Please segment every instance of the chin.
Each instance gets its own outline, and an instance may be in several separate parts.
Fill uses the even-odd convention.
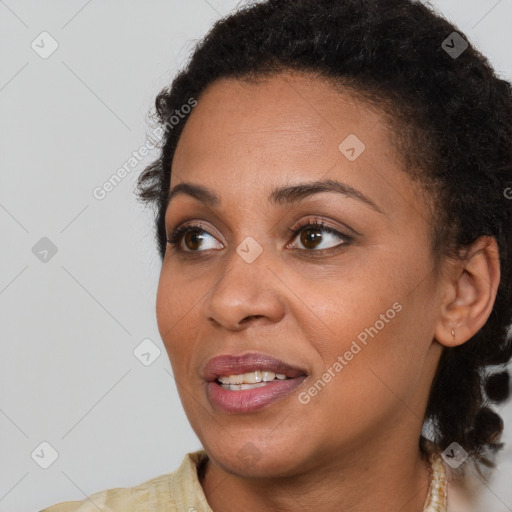
[[[240,439],[226,435],[222,440],[218,438],[212,443],[202,443],[212,462],[227,473],[240,476],[253,477],[286,477],[297,473],[297,468],[302,468],[302,460],[305,456],[298,450],[299,442],[295,442],[288,438],[287,443],[278,438],[268,440],[267,435],[272,430],[265,430],[263,434],[259,430],[259,433],[250,437],[246,435]]]

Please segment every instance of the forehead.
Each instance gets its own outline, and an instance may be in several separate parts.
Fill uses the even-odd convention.
[[[201,95],[185,126],[177,146],[172,165],[171,186],[181,181],[196,182],[227,193],[236,187],[236,194],[243,194],[245,190],[255,191],[292,182],[328,178],[340,179],[357,188],[364,188],[370,194],[383,195],[383,187],[394,189],[398,196],[408,192],[411,180],[401,171],[399,159],[391,144],[390,133],[384,113],[368,104],[352,92],[334,87],[328,80],[301,73],[283,72],[254,82],[235,79],[221,79],[210,85]],[[347,158],[346,149],[355,148],[356,158]],[[380,201],[391,203],[398,198],[389,194]]]
[[[336,147],[348,134],[357,132],[360,139],[379,138],[387,145],[388,139],[387,129],[383,122],[383,114],[357,98],[353,92],[336,89],[327,80],[300,73],[283,72],[279,74],[261,78],[257,82],[233,79],[221,79],[210,85],[202,94],[183,131],[178,149],[183,145],[194,146],[193,156],[200,156],[203,151],[210,152],[217,145],[216,155],[231,148],[221,142],[229,141],[243,143],[249,149],[264,144],[266,159],[279,154],[282,149],[294,149],[293,153],[287,156],[324,152]]]

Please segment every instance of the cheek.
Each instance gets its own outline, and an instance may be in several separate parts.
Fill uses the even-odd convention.
[[[395,394],[406,400],[414,393],[414,386],[419,383],[424,359],[431,341],[432,309],[429,305],[434,302],[434,288],[431,280],[425,279],[428,262],[409,264],[405,260],[400,263],[396,260],[387,263],[383,260],[374,266],[365,265],[365,272],[354,272],[349,278],[333,280],[328,287],[316,285],[307,290],[308,304],[315,314],[302,324],[306,338],[311,342],[317,355],[314,372],[325,384],[319,383],[317,391],[310,390],[331,405],[324,408],[327,412],[331,406],[344,404],[355,409],[371,409],[370,402],[376,410],[397,400]],[[419,280],[420,285],[415,288],[410,283],[416,284]]]
[[[176,315],[176,306],[178,305],[176,300],[176,294],[172,293],[172,290],[169,286],[169,279],[167,278],[167,274],[164,269],[162,269],[158,284],[156,300],[156,314],[158,327],[162,338],[165,342],[165,337],[164,335],[167,329],[171,326]]]
[[[201,280],[195,279],[193,283],[185,277],[183,269],[176,265],[170,260],[164,262],[159,279],[156,300],[156,312],[158,325],[163,338],[165,342],[164,334],[168,334],[170,330],[183,329],[185,324],[192,324],[186,321],[195,313],[198,306],[198,299],[205,293],[200,290]]]
[[[176,302],[176,294],[172,293],[166,278],[166,272],[162,269],[157,289],[156,306],[157,325],[162,339],[167,348],[168,331],[170,331],[171,327],[176,321],[178,312],[176,308],[180,305]]]
[[[414,356],[405,349],[407,340],[403,335],[404,324],[400,315],[406,314],[404,309],[378,306],[368,304],[364,307],[351,309],[337,316],[338,328],[328,341],[316,346],[320,354],[320,364],[316,365],[314,378],[299,399],[307,414],[307,422],[311,428],[322,429],[334,443],[339,438],[358,440],[362,432],[369,436],[379,426],[385,425],[390,417],[402,413],[403,406],[412,398],[420,368],[410,362]],[[388,323],[380,318],[381,310]]]
[[[197,315],[196,309],[199,307],[197,294],[193,294],[185,284],[174,278],[177,274],[169,271],[164,268],[161,273],[157,291],[156,306],[157,323],[161,338],[168,353],[175,375],[182,373],[187,362],[187,356],[193,349],[193,340],[196,339],[193,330],[198,323],[196,319]],[[179,360],[180,366],[176,367]]]

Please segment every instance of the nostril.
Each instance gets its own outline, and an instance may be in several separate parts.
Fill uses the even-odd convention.
[[[244,323],[254,318],[259,318],[263,316],[261,315],[251,315],[246,317],[239,323]]]

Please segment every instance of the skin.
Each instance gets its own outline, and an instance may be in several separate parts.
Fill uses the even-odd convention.
[[[422,511],[430,478],[418,446],[429,390],[443,347],[464,343],[485,323],[493,304],[500,274],[495,240],[481,237],[462,260],[444,260],[436,270],[431,247],[431,215],[421,186],[402,171],[383,113],[320,79],[305,74],[285,72],[253,84],[227,78],[214,83],[202,94],[185,126],[172,163],[171,189],[182,181],[210,187],[220,198],[220,205],[208,205],[186,194],[177,195],[168,206],[165,220],[168,233],[184,223],[201,223],[202,241],[185,236],[176,247],[167,246],[157,293],[157,323],[169,356],[184,410],[209,457],[201,485],[214,512],[275,510],[358,511]],[[309,376],[298,390],[258,411],[233,415],[216,410],[208,400],[200,370],[212,356],[230,353],[242,354],[251,351],[266,353],[307,370]],[[273,204],[266,198],[273,188],[329,178],[348,184],[375,203],[380,211],[353,197],[332,192],[321,192],[291,204]],[[403,307],[307,404],[299,403],[298,394],[310,388],[349,348],[360,333],[377,322],[397,302]],[[313,232],[322,240],[313,242],[288,230],[316,218],[354,239],[350,242],[322,230]],[[355,134],[367,146],[354,162],[347,159],[337,146],[350,134]],[[250,235],[264,251],[250,264],[235,250]],[[241,456],[249,447],[257,454],[250,465]],[[326,249],[339,245],[338,253]]]

